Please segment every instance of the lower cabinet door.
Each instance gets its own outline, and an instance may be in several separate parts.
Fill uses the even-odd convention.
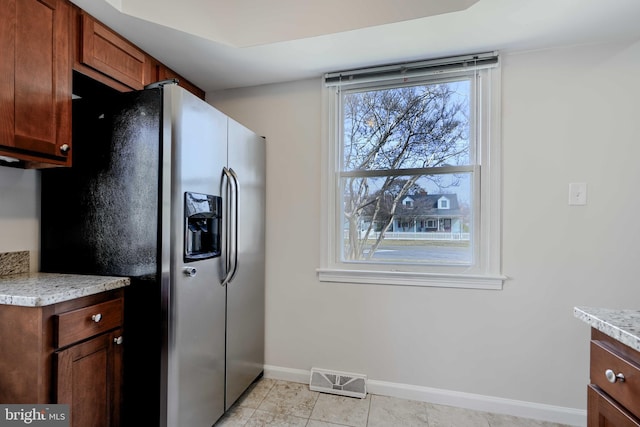
[[[114,427],[120,425],[120,418],[122,371],[122,356],[121,335],[122,331],[119,329],[112,332],[103,334],[54,353],[56,403],[68,404],[70,409],[71,427]]]
[[[618,405],[613,399],[596,387],[588,385],[588,407],[587,411],[588,415],[588,427],[640,427],[640,421],[623,408]]]

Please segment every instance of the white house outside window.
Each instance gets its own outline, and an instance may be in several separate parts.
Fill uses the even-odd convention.
[[[325,75],[327,144],[324,160],[323,192],[324,204],[323,256],[318,273],[321,281],[485,288],[500,288],[504,279],[500,272],[500,208],[499,63],[497,53],[488,53],[329,74]]]

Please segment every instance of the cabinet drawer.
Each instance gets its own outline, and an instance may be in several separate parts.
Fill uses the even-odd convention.
[[[115,328],[122,326],[123,320],[123,302],[122,297],[114,300],[108,301],[63,313],[54,316],[55,326],[55,338],[54,347],[59,348],[64,347],[75,342],[80,341]]]
[[[640,417],[640,404],[637,397],[640,396],[640,366],[620,355],[605,344],[598,341],[591,341],[591,363],[590,374],[591,382],[596,385],[637,417]],[[606,372],[610,370],[614,375],[621,374],[624,376],[624,381],[618,380],[612,383],[608,380]]]

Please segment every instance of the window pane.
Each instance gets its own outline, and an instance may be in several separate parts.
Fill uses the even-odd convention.
[[[347,262],[432,264],[445,265],[468,265],[473,262],[472,243],[472,173],[430,175],[371,177],[345,177],[341,179],[343,218],[341,234],[342,248],[342,261]]]
[[[469,148],[470,94],[471,82],[467,79],[457,81],[354,92],[344,92],[343,97],[343,137],[342,170],[380,170],[435,167],[449,165],[467,165],[471,162]]]

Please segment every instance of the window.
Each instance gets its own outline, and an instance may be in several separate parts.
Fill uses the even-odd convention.
[[[443,196],[438,201],[438,209],[449,209],[449,199]]]
[[[318,272],[321,281],[484,288],[501,288],[504,277],[500,273],[500,200],[499,71],[497,54],[489,53],[329,74],[325,75],[326,131],[323,175],[324,220],[322,261]]]

